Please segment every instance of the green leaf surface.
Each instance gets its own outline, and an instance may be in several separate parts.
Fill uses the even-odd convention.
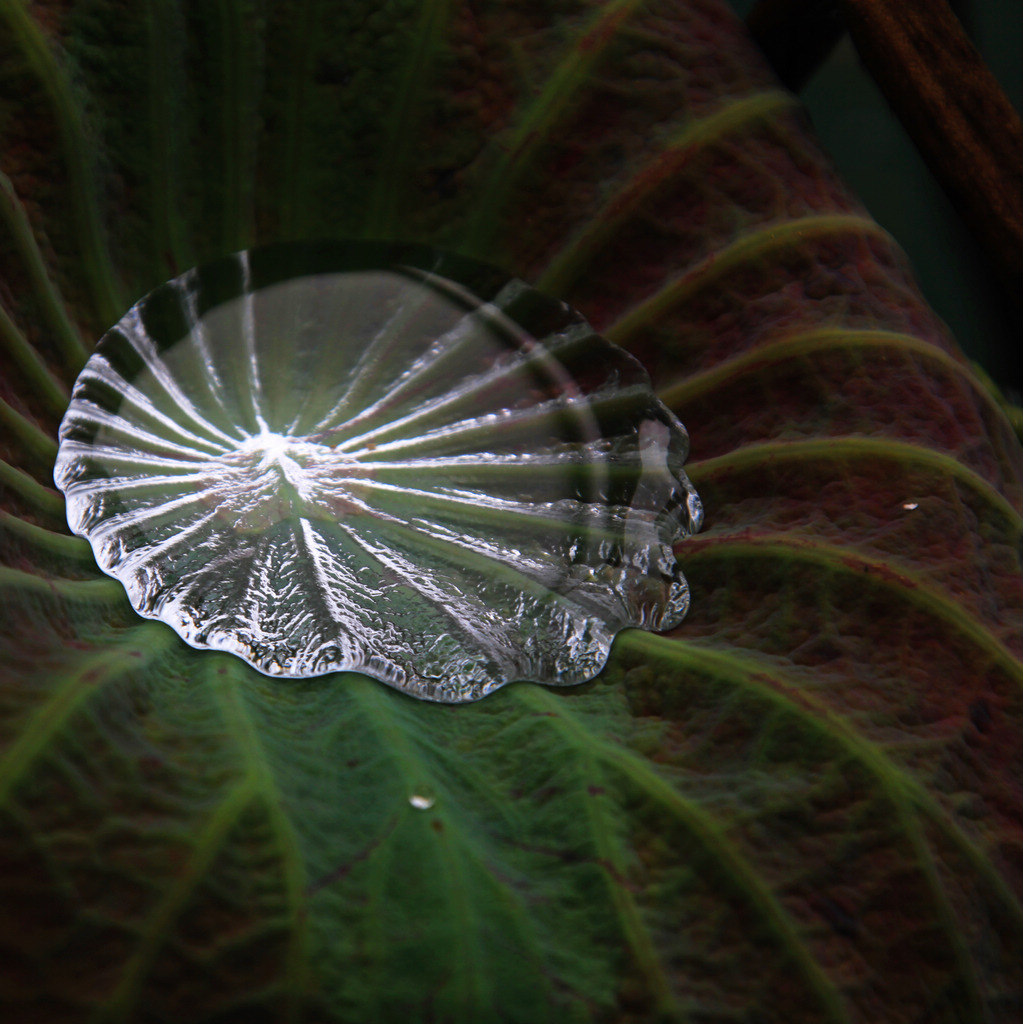
[[[1023,1020],[1023,518],[1023,455],[1006,416],[919,296],[897,246],[848,195],[816,147],[792,98],[778,89],[720,0],[426,0],[414,2],[0,0],[0,487],[0,705],[0,1014],[5,1022],[708,1022],[1006,1022]],[[671,636],[624,633],[597,681],[560,691],[516,683],[473,705],[431,706],[356,675],[273,681],[228,656],[190,650],[166,627],[139,619],[67,526],[50,475],[55,433],[70,384],[95,338],[144,292],[195,263],[256,243],[321,236],[392,238],[434,244],[499,265],[562,297],[641,359],[692,435],[691,475],[706,504],[706,529],[679,549],[693,607]]]

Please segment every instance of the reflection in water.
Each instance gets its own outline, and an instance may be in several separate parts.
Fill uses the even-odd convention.
[[[594,333],[578,313],[491,269],[421,248],[362,245],[288,245],[239,254],[173,280],[142,300],[102,339],[78,381],[62,427],[55,479],[67,496],[70,527],[91,542],[100,566],[123,583],[138,612],[170,623],[189,644],[232,652],[265,673],[296,678],[353,668],[429,700],[473,700],[514,678],[570,685],[590,678],[602,668],[615,633],[624,627],[671,628],[683,618],[690,599],[672,545],[701,526],[702,508],[683,470],[689,439],[675,417],[656,399],[638,362]]]

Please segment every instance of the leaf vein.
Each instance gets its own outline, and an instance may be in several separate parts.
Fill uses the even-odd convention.
[[[912,812],[912,804],[933,823],[966,858],[991,889],[997,901],[1009,914],[1019,935],[1023,940],[1023,904],[973,840],[965,834],[949,813],[918,779],[896,766],[883,749],[861,735],[841,716],[816,697],[789,674],[767,664],[731,650],[709,649],[703,645],[635,631],[623,635],[620,644],[623,649],[631,649],[646,658],[651,656],[694,666],[716,676],[730,678],[746,691],[754,693],[796,717],[820,736],[837,744],[874,777],[907,826],[912,823],[915,833],[911,838],[919,857],[926,851],[926,845]],[[929,885],[941,888],[931,866]]]
[[[115,278],[101,219],[93,164],[89,159],[82,120],[69,79],[40,27],[35,21],[23,0],[10,0],[0,5],[0,14],[5,16],[13,36],[49,97],[55,114],[69,174],[76,228],[85,272],[89,278],[99,320],[108,324],[114,323],[124,310],[125,305]],[[65,336],[65,343],[71,345],[72,336]]]
[[[565,244],[536,280],[538,288],[554,295],[564,294],[588,261],[614,234],[637,208],[669,183],[682,166],[703,148],[711,146],[733,132],[747,128],[752,123],[793,108],[798,102],[792,94],[778,90],[771,90],[729,102],[709,115],[686,123],[651,159],[636,170],[603,205],[590,222]]]
[[[947,453],[920,445],[882,437],[857,436],[819,438],[797,441],[773,441],[746,445],[720,456],[690,463],[685,470],[694,483],[720,474],[759,468],[778,462],[801,462],[817,458],[825,458],[834,460],[888,458],[905,465],[926,465],[954,478],[980,495],[1012,524],[1017,533],[1023,531],[1023,515],[988,480]]]
[[[718,249],[665,282],[653,293],[628,310],[602,334],[619,344],[625,344],[633,334],[716,282],[723,276],[775,252],[795,246],[806,241],[849,234],[872,236],[891,243],[891,236],[875,222],[863,215],[831,213],[813,215],[763,225],[741,236],[725,247]]]
[[[56,688],[20,729],[17,738],[0,757],[0,805],[4,804],[20,780],[57,734],[89,698],[107,684],[130,670],[142,668],[170,643],[174,635],[168,628],[140,625],[132,628],[118,643],[115,653],[106,650],[85,659],[77,671],[58,684]],[[3,567],[0,567],[0,582],[3,582]]]
[[[788,561],[797,560],[854,576],[889,588],[938,618],[952,633],[958,633],[981,651],[1019,685],[1023,687],[1023,666],[1009,648],[969,611],[946,597],[917,573],[905,567],[894,568],[890,561],[871,557],[855,549],[800,537],[769,534],[758,536],[746,531],[730,534],[708,534],[687,541],[683,560],[690,564],[695,560],[719,558],[782,558]]]
[[[565,703],[541,688],[531,686],[529,700],[538,705],[553,710],[579,748],[591,751],[593,756],[608,766],[617,770],[674,816],[698,842],[722,864],[741,892],[754,907],[795,963],[810,989],[831,1018],[842,1024],[849,1024],[850,1018],[837,988],[809,953],[781,904],[763,883],[747,860],[727,838],[711,815],[683,796],[639,755],[593,736],[566,707]]]
[[[306,905],[307,878],[299,839],[283,807],[283,798],[275,779],[243,693],[244,681],[242,666],[232,657],[211,657],[207,676],[212,680],[223,717],[243,759],[247,783],[263,805],[276,838],[282,862],[282,871],[289,912],[289,939],[285,970],[288,996],[286,1019],[289,1024],[295,1024],[302,1019],[302,1003],[307,987],[307,958],[308,936]]]

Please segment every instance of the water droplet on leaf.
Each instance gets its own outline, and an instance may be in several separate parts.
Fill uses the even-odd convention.
[[[79,378],[61,428],[55,480],[67,497],[69,525],[91,543],[101,569],[120,580],[139,614],[167,622],[192,646],[231,652],[270,676],[307,677],[351,668],[423,698],[451,702],[476,699],[513,679],[571,685],[592,678],[605,663],[615,633],[631,625],[664,630],[680,623],[690,598],[672,546],[700,526],[703,509],[682,468],[689,449],[685,429],[652,392],[647,374],[633,358],[596,334],[579,313],[492,268],[420,247],[337,243],[290,245],[245,252],[190,271],[144,297],[102,338]]]

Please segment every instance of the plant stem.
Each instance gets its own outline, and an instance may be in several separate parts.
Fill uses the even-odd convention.
[[[842,14],[859,55],[937,179],[982,246],[1011,298],[1023,290],[1023,122],[968,38],[946,0],[841,0]]]

